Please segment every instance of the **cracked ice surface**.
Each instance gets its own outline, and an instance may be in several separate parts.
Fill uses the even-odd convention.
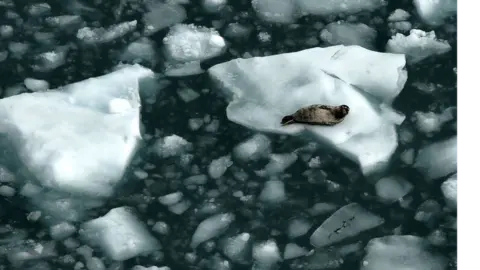
[[[314,48],[292,53],[246,59],[238,59],[217,65],[209,69],[209,74],[230,100],[227,110],[227,116],[231,121],[256,130],[281,134],[298,135],[302,133],[311,133],[318,140],[324,142],[359,164],[365,174],[375,171],[387,162],[397,147],[397,135],[395,126],[403,122],[404,116],[394,111],[389,105],[402,90],[407,78],[404,55],[374,52],[358,46],[344,46],[340,45],[323,48]],[[332,104],[336,105],[347,104],[351,108],[349,116],[341,123],[333,127],[319,127],[296,125],[281,127],[280,122],[282,116],[292,113],[299,108],[314,103]]]

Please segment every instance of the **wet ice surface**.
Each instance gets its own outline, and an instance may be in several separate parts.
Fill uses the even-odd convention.
[[[402,1],[360,0],[256,0],[42,1],[33,2],[0,0],[0,71],[3,76],[0,91],[0,269],[119,269],[149,270],[190,269],[250,269],[261,270],[288,269],[456,269],[457,170],[456,101],[456,0],[416,0],[405,6]],[[304,105],[315,103],[349,104],[351,111],[343,123],[332,127],[279,126],[280,118]]]

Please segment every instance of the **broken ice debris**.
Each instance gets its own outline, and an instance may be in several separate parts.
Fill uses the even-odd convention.
[[[202,221],[198,226],[192,237],[190,247],[195,248],[200,244],[211,239],[219,236],[225,232],[233,221],[234,221],[235,217],[232,213],[222,213],[210,217]]]
[[[389,40],[386,45],[386,52],[405,54],[408,63],[413,64],[417,63],[429,57],[446,53],[451,50],[450,44],[446,41],[437,39],[434,31],[426,32],[413,28],[408,36],[398,33]]]
[[[308,252],[308,250],[302,247],[301,247],[294,243],[288,243],[285,247],[283,258],[286,260],[297,258],[306,255]]]
[[[48,82],[44,80],[40,80],[32,78],[26,78],[24,81],[26,88],[34,92],[36,92],[45,91],[49,89],[49,84]]]
[[[354,237],[363,232],[378,227],[384,223],[384,219],[366,210],[357,203],[352,203],[339,209],[335,213],[322,223],[322,225],[314,231],[310,238],[310,243],[317,248],[328,246],[341,241],[350,237]]]
[[[159,139],[155,144],[154,149],[158,156],[165,158],[176,156],[179,156],[191,150],[192,148],[192,144],[181,137],[175,134]]]
[[[176,24],[170,28],[170,30],[167,35],[163,40],[164,46],[164,53],[167,59],[167,63],[165,63],[165,67],[168,72],[167,76],[184,76],[197,74],[203,72],[200,66],[200,62],[220,55],[226,50],[226,43],[216,30],[204,27],[196,26],[192,24]]]
[[[439,132],[444,124],[454,119],[453,107],[451,107],[446,109],[441,113],[427,112],[423,112],[417,111],[413,113],[413,119],[415,122],[418,130],[430,137],[434,133]]]
[[[397,9],[393,11],[388,18],[388,21],[393,22],[405,21],[409,19],[410,18],[410,14],[406,11],[402,9]]]
[[[208,173],[211,178],[216,179],[221,177],[226,172],[229,167],[233,165],[230,154],[216,159],[212,160],[208,168]]]
[[[297,18],[296,8],[295,6],[296,2],[291,0],[252,0],[252,6],[256,13],[262,20],[273,23],[282,23],[286,24],[295,22]]]
[[[295,20],[303,15],[334,16],[340,14],[354,14],[363,11],[373,11],[387,4],[385,0],[365,0],[361,1],[355,0],[344,0],[340,1],[334,0],[326,0],[322,1],[314,0],[252,0],[252,6],[261,19],[273,23],[293,23]]]
[[[457,15],[457,0],[438,0],[434,1],[430,0],[413,0],[417,12],[424,22],[428,24],[433,26],[437,26],[443,24],[445,20],[449,17]]]
[[[388,176],[390,177],[385,177],[379,180],[375,185],[377,196],[379,196],[381,200],[387,203],[392,203],[400,199],[410,192],[413,188],[412,184],[406,180],[400,177],[396,176]]]
[[[290,221],[287,228],[287,233],[288,237],[292,239],[295,238],[305,235],[310,229],[312,227],[312,223],[310,221],[303,218],[295,218]]]
[[[253,269],[269,269],[282,260],[278,246],[274,240],[268,240],[263,242],[255,244],[252,251],[253,255],[254,264]]]
[[[444,182],[443,182],[441,186],[441,190],[444,196],[446,202],[449,207],[455,210],[457,209],[457,174],[455,174],[448,179]]]
[[[133,214],[129,208],[123,207],[119,207],[111,210],[105,215],[82,224],[81,228],[79,232],[84,239],[93,246],[97,246],[101,248],[111,260],[122,261],[127,260],[136,256],[150,253],[160,248],[160,244],[148,231],[142,222]]]
[[[239,144],[234,148],[233,152],[235,157],[240,160],[244,161],[251,160],[256,160],[269,154],[271,150],[271,143],[270,139],[266,136],[262,134],[256,134],[245,141]]]
[[[292,53],[246,59],[237,59],[213,66],[208,71],[210,76],[231,100],[226,110],[228,119],[243,126],[259,131],[293,135],[313,135],[317,140],[327,144],[359,164],[364,173],[367,174],[381,168],[386,164],[398,145],[395,127],[403,121],[404,116],[396,112],[388,106],[402,90],[407,78],[404,55],[374,52],[358,46],[345,46],[339,45],[323,48],[314,48]],[[344,121],[333,128],[298,125],[283,127],[279,124],[282,116],[292,113],[300,107],[314,103],[325,104],[347,104],[351,108],[349,116]]]
[[[133,42],[127,46],[125,50],[120,57],[120,60],[123,61],[134,64],[148,63],[152,68],[157,63],[157,57],[156,46],[153,41],[147,38],[143,37]]]
[[[247,264],[250,262],[252,254],[252,239],[250,233],[241,233],[237,235],[226,239],[222,242],[223,250],[223,254],[231,260],[236,263],[243,264]]]
[[[181,22],[185,20],[187,16],[185,9],[180,5],[173,3],[164,3],[157,1],[147,2],[147,12],[143,16],[143,22],[145,26],[144,32],[147,36],[155,33],[163,29],[171,26]]]
[[[264,187],[259,195],[259,199],[264,202],[274,204],[280,203],[286,200],[287,199],[285,191],[285,186],[283,182],[279,180],[270,180],[266,182],[265,183]]]
[[[163,40],[165,47],[166,56],[170,59],[181,62],[200,61],[205,60],[220,55],[224,50],[226,45],[225,41],[216,30],[198,26],[182,24],[177,24],[171,28],[168,34]]]
[[[227,0],[203,0],[202,2],[202,6],[204,10],[210,13],[214,13],[219,11],[227,4]]]
[[[441,270],[445,270],[447,267],[447,259],[441,255],[433,253],[430,249],[428,242],[421,237],[409,235],[396,235],[394,236],[388,236],[377,238],[370,240],[366,247],[366,255],[361,264],[361,270],[374,270],[397,269],[422,270],[430,269]]]
[[[83,27],[77,31],[77,38],[85,44],[91,45],[100,44],[111,42],[126,35],[127,34],[134,31],[137,26],[137,20],[132,21],[124,22],[105,28],[102,27],[98,28]]]
[[[320,38],[325,42],[331,45],[357,45],[369,49],[373,50],[375,45],[377,34],[376,30],[362,23],[333,22],[332,22],[323,29],[320,34]]]
[[[414,167],[421,171],[427,178],[432,180],[443,177],[455,172],[457,169],[457,136],[441,141],[433,143],[421,148],[418,152],[414,165]]]

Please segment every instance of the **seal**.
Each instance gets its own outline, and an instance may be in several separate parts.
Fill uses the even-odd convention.
[[[347,105],[333,106],[316,104],[301,108],[294,113],[290,115],[284,116],[281,121],[282,126],[288,125],[296,123],[302,124],[315,125],[332,126],[337,124],[343,121],[348,114],[350,109]]]

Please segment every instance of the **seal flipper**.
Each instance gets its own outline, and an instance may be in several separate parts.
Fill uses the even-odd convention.
[[[295,123],[294,117],[291,115],[286,115],[288,116],[284,116],[281,121],[281,125],[283,126]]]

